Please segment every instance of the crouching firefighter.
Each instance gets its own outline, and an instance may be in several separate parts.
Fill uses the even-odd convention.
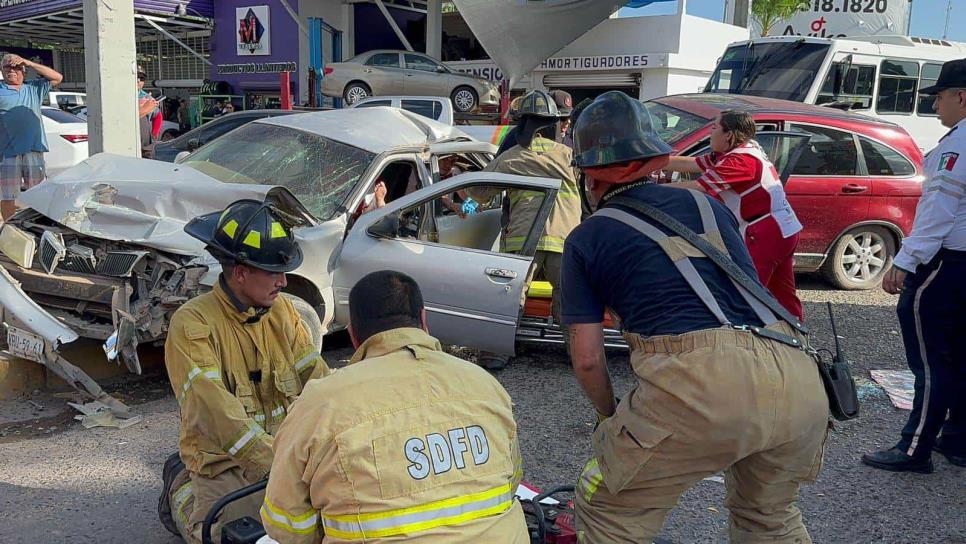
[[[572,150],[561,142],[561,122],[567,119],[571,112],[569,95],[559,104],[545,92],[536,90],[523,96],[517,111],[519,122],[515,145],[495,158],[486,166],[485,171],[528,176],[548,177],[562,180],[551,214],[544,225],[538,226],[544,231],[538,242],[531,277],[535,276],[549,282],[555,291],[552,300],[552,315],[559,323],[559,293],[560,262],[565,238],[581,221],[581,206],[580,193],[572,163]],[[542,192],[513,190],[509,191],[508,200],[505,204],[505,233],[502,243],[502,251],[513,254],[521,251],[542,203]],[[508,362],[508,356],[481,352],[479,360],[482,365],[491,369],[503,368]],[[490,200],[499,189],[484,189],[469,190],[469,195],[481,203]]]
[[[565,245],[562,270],[563,322],[569,326],[573,366],[579,383],[597,410],[599,423],[593,435],[593,457],[585,466],[576,486],[577,535],[586,543],[650,543],[682,493],[707,476],[725,471],[731,542],[811,543],[796,502],[800,483],[814,480],[820,470],[830,408],[814,358],[802,349],[807,343],[806,330],[762,288],[734,217],[723,205],[696,191],[676,189],[649,183],[649,175],[666,164],[671,149],[653,133],[648,113],[640,103],[617,91],[600,96],[578,116],[575,129],[575,162],[583,172],[589,205],[597,211],[572,232]],[[605,309],[615,313],[622,325],[638,385],[617,404],[607,370],[601,326]],[[695,233],[692,243],[667,226],[675,221]],[[720,258],[721,266],[706,256],[707,245]]]
[[[472,542],[510,544],[529,544],[530,540],[522,509],[513,494],[523,474],[510,397],[496,379],[477,366],[445,353],[437,340],[426,332],[426,316],[419,287],[412,278],[395,271],[378,271],[359,280],[349,293],[350,335],[356,350],[347,367],[327,378],[313,381],[280,429],[275,444],[275,457],[260,517],[269,536],[281,544],[416,542],[440,544]]]
[[[212,504],[224,495],[265,478],[271,468],[273,437],[307,381],[330,373],[297,309],[288,298],[278,296],[286,284],[286,274],[301,265],[303,255],[289,228],[269,204],[251,200],[239,200],[224,210],[195,218],[185,226],[185,232],[207,244],[207,250],[221,263],[222,273],[212,291],[192,299],[173,314],[165,347],[166,368],[181,411],[179,454],[168,459],[163,476],[165,487],[158,509],[165,526],[191,544],[201,541],[201,525]],[[261,493],[230,504],[220,519],[224,523],[247,516],[257,519],[262,500]],[[214,524],[212,535],[221,535],[220,523]]]

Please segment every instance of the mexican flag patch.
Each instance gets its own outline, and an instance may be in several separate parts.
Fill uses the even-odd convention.
[[[954,152],[947,152],[942,154],[939,163],[938,169],[952,172],[960,154]]]

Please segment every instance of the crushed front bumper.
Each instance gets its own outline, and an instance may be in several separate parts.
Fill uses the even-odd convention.
[[[88,394],[94,399],[110,407],[112,411],[119,415],[127,415],[130,411],[124,404],[110,396],[89,376],[82,370],[69,362],[60,355],[58,351],[63,344],[71,343],[80,337],[76,332],[63,324],[31,299],[21,288],[19,283],[4,269],[0,266],[0,321],[3,325],[4,333],[0,339],[0,348],[15,355],[31,359],[46,367],[75,388]],[[18,345],[11,346],[9,341],[13,338],[19,340]]]

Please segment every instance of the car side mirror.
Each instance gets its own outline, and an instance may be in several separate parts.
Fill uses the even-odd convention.
[[[394,212],[385,216],[371,225],[366,232],[371,236],[382,239],[392,239],[396,238],[399,231],[400,221],[400,216],[399,212]]]
[[[183,162],[185,158],[186,158],[190,155],[190,151],[180,151],[176,156],[174,160],[174,163],[179,164]]]
[[[447,71],[444,67],[440,66],[437,66],[435,70],[438,73],[446,73]]]
[[[188,151],[194,151],[201,147],[202,144],[198,138],[193,138],[188,141],[187,145]]]

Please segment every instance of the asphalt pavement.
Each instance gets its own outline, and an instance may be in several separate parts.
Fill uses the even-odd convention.
[[[163,377],[153,376],[114,385],[145,419],[129,429],[84,429],[61,410],[64,400],[39,394],[27,401],[0,403],[0,542],[7,544],[30,543],[125,543],[170,544],[179,542],[158,523],[156,509],[162,462],[177,447],[178,409]],[[936,472],[930,475],[884,473],[859,464],[860,454],[892,445],[908,413],[894,408],[880,388],[866,385],[860,389],[863,413],[858,420],[837,424],[828,444],[825,465],[817,483],[802,488],[800,506],[815,543],[923,543],[966,544],[966,469],[956,467],[935,454]],[[526,480],[540,487],[573,483],[590,453],[589,440],[595,413],[581,394],[561,348],[525,347],[515,361],[496,375],[513,397],[520,433]],[[832,345],[824,301],[833,301],[840,332],[856,375],[868,379],[870,369],[905,369],[905,359],[894,309],[896,298],[880,291],[856,292],[831,291],[816,279],[800,278],[807,319],[817,344]],[[709,479],[686,493],[667,521],[663,535],[676,543],[718,543],[727,541],[727,509],[723,506],[724,485]],[[633,387],[633,377],[624,354],[612,351],[609,361],[618,395]],[[346,363],[350,349],[326,349],[325,358],[336,366]]]

